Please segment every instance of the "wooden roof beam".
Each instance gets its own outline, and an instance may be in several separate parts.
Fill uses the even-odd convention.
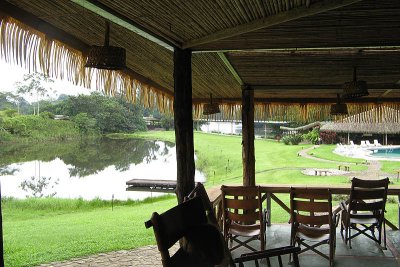
[[[318,89],[325,90],[330,89],[334,90],[343,88],[343,84],[323,85],[316,85],[312,84],[314,85],[251,85],[252,88],[256,91],[265,91],[288,90],[320,90]],[[400,84],[386,83],[376,83],[378,84],[371,83],[367,83],[367,88],[370,89],[387,90],[400,89]]]
[[[337,98],[254,98],[255,104],[262,103],[272,103],[293,104],[331,104],[337,102]],[[351,99],[347,99],[342,102],[347,103],[375,103],[373,104],[380,103],[391,103],[400,102],[400,98],[376,98],[362,97],[364,98]],[[242,98],[215,98],[212,102],[223,104],[241,104]],[[210,98],[194,98],[192,101],[193,104],[204,103],[208,103]]]
[[[247,53],[266,53],[273,54],[306,53],[314,53],[312,52],[321,53],[341,53],[345,54],[348,53],[352,54],[357,53],[375,53],[396,52],[400,52],[400,45],[398,46],[362,46],[344,47],[340,46],[334,47],[310,47],[288,48],[264,48],[256,49],[252,48],[232,49],[227,49],[197,50],[193,50],[193,53],[213,53],[218,52],[223,53],[234,52],[238,53],[242,52]]]
[[[320,1],[312,4],[306,5],[273,15],[260,19],[255,20],[250,22],[216,32],[203,37],[187,41],[182,46],[183,49],[190,49],[195,50],[194,48],[197,46],[236,36],[264,28],[273,26],[301,18],[317,14],[352,4],[363,0],[331,0],[327,1]],[[81,0],[72,0],[76,2]]]
[[[171,51],[175,48],[180,48],[181,44],[174,40],[165,36],[160,36],[150,30],[143,27],[132,20],[126,17],[105,5],[96,0],[69,0],[72,2],[118,25],[141,36],[146,39],[155,43]]]
[[[72,35],[50,24],[45,21],[38,18],[32,14],[13,5],[4,1],[0,1],[0,13],[7,15],[14,18],[31,27],[45,34],[49,38],[57,40],[67,45],[72,48],[82,52],[82,53],[86,54],[89,50],[91,46],[85,43],[79,39]],[[132,77],[137,80],[155,88],[167,94],[172,96],[174,94],[166,89],[164,87],[150,79],[138,73],[131,69],[128,68],[123,71],[124,72]]]
[[[228,59],[224,53],[217,52],[219,53],[217,53],[225,65],[234,77],[238,82],[240,86],[244,85],[244,83],[240,76],[235,69]]]

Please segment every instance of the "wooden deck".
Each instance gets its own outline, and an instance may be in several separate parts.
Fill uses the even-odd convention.
[[[161,180],[139,179],[132,179],[126,182],[127,187],[128,186],[126,190],[129,191],[137,191],[154,192],[171,193],[175,193],[176,187],[176,181],[174,180]]]

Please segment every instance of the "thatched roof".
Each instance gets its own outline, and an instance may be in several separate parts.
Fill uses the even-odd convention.
[[[355,114],[365,110],[365,103],[391,103],[400,107],[400,30],[400,0],[377,1],[373,0],[277,0],[187,1],[165,0],[161,1],[87,0],[6,0],[0,2],[0,55],[7,61],[33,70],[37,70],[87,86],[96,81],[97,88],[111,94],[120,92],[133,102],[140,101],[147,106],[157,106],[162,110],[172,111],[173,91],[173,49],[189,49],[193,51],[192,61],[194,117],[201,116],[203,104],[207,102],[211,92],[215,101],[220,103],[224,118],[240,119],[242,85],[246,85],[255,90],[256,120],[299,120],[308,121],[329,119],[329,106],[336,101],[336,94],[341,92],[343,83],[352,80],[352,68],[357,65],[359,79],[367,81],[370,95],[360,100],[353,100],[349,105]],[[111,20],[110,44],[126,48],[128,70],[117,73],[87,71],[82,66],[90,46],[102,44],[104,36],[104,19]]]
[[[326,124],[321,127],[321,131],[329,131],[349,133],[358,133],[381,134],[396,134],[400,133],[400,111],[389,107],[384,106],[380,106],[370,110],[356,115],[350,116],[341,120]]]

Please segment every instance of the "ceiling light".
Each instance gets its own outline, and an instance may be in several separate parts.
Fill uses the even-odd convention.
[[[109,23],[110,22],[106,21],[106,30],[105,35],[104,46],[91,46],[90,52],[89,52],[85,66],[86,67],[101,69],[116,70],[120,70],[126,68],[126,52],[124,48],[112,46],[109,46],[109,34],[110,28]]]

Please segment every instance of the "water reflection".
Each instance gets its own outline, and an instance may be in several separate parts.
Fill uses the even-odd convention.
[[[77,142],[51,143],[33,145],[29,144],[1,145],[0,158],[0,169],[2,188],[2,195],[23,198],[27,196],[51,196],[71,198],[81,197],[88,199],[99,197],[103,199],[111,199],[113,194],[116,199],[143,199],[151,194],[144,192],[126,192],[126,181],[134,178],[147,179],[176,180],[176,157],[174,144],[168,142],[152,141],[137,139],[122,140],[100,139],[88,141],[83,143]],[[196,170],[196,180],[201,181],[205,178]]]

